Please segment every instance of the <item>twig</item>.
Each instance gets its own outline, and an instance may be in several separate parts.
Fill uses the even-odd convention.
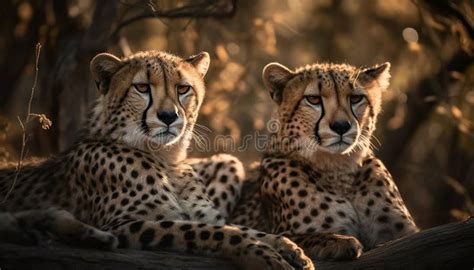
[[[41,114],[31,114],[31,108],[34,95],[37,85],[39,69],[39,59],[41,51],[41,44],[37,43],[35,50],[35,76],[33,85],[31,91],[29,101],[28,100],[27,112],[24,123],[18,115],[17,119],[22,130],[22,145],[18,162],[16,168],[16,173],[12,183],[7,193],[4,198],[0,204],[2,204],[6,202],[9,196],[13,190],[19,177],[23,165],[23,161],[25,157],[27,142],[27,132],[26,128],[30,121],[32,116],[39,118],[43,128],[46,126],[43,122],[45,118],[49,122],[48,129],[52,121],[48,120],[45,115]]]
[[[41,51],[41,44],[39,43],[37,43],[35,51],[35,74],[34,83],[32,87],[28,104],[26,120],[27,125],[30,120],[31,110],[31,108],[33,99],[36,87],[37,87],[37,83],[39,71],[39,59]]]
[[[472,40],[474,37],[474,28],[464,14],[456,8],[455,4],[449,2],[437,1],[421,1],[427,8],[431,9],[433,13],[444,17],[451,18],[458,21]]]
[[[121,29],[135,22],[143,19],[156,18],[208,18],[206,17],[223,18],[231,17],[235,14],[237,7],[237,0],[230,0],[229,3],[230,8],[220,10],[216,8],[216,1],[206,1],[203,3],[196,4],[192,4],[185,6],[173,9],[161,11],[156,9],[152,2],[148,1],[147,4],[152,9],[145,12],[134,17],[129,18],[118,24],[112,35],[113,39],[117,36]]]

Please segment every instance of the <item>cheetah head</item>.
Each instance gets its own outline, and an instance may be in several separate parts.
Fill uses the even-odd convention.
[[[277,137],[281,147],[288,147],[305,156],[311,156],[318,152],[318,154],[341,155],[349,155],[355,152],[370,151],[370,138],[375,127],[376,118],[380,110],[382,93],[388,86],[390,64],[386,63],[369,68],[361,69],[346,64],[316,64],[297,69],[293,71],[278,63],[270,63],[263,69],[263,80],[273,99],[278,105],[278,126]]]
[[[210,61],[208,53],[204,52],[186,59],[162,52],[156,51],[147,51],[138,53],[126,58],[121,59],[111,54],[105,53],[99,54],[92,59],[90,66],[92,74],[96,82],[101,95],[93,113],[97,118],[90,120],[93,129],[97,134],[107,135],[133,145],[139,146],[145,144],[161,149],[160,147],[172,145],[189,139],[205,93],[204,77],[208,69]]]

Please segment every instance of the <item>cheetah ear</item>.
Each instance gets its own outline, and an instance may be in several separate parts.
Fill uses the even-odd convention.
[[[107,93],[112,76],[122,67],[123,63],[119,58],[111,54],[107,53],[100,53],[93,58],[90,63],[90,69],[93,77],[101,94],[105,94]]]
[[[206,74],[208,70],[210,63],[210,57],[208,53],[206,52],[200,52],[199,54],[191,56],[186,59],[186,61],[194,66],[198,71],[203,78]]]
[[[295,73],[286,67],[278,63],[274,62],[266,65],[263,70],[262,75],[263,81],[265,85],[268,89],[273,100],[278,104],[282,103],[283,91],[289,80],[292,79]]]
[[[358,76],[360,77],[359,81],[363,86],[367,86],[369,87],[373,86],[372,83],[376,82],[378,87],[383,90],[387,89],[389,85],[389,80],[391,76],[389,71],[391,66],[389,62],[385,62],[385,63],[364,69],[363,69],[361,73],[364,76]]]

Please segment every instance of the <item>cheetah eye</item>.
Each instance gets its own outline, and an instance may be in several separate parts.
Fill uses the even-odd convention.
[[[191,90],[192,87],[189,85],[177,85],[177,91],[178,95],[183,95],[187,93]]]
[[[137,83],[139,84],[133,84],[133,86],[138,92],[145,93],[149,91],[149,84],[141,83]]]
[[[352,104],[356,104],[360,102],[364,99],[365,96],[363,95],[351,95],[349,99],[350,99],[350,103]]]
[[[312,105],[319,105],[322,103],[322,99],[321,96],[313,95],[309,96],[305,96],[306,100],[306,101]]]

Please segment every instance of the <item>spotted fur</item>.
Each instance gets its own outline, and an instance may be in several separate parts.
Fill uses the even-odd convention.
[[[389,63],[365,69],[359,69],[349,65],[323,64],[310,65],[293,71],[279,64],[273,63],[264,68],[263,79],[278,107],[277,115],[274,120],[278,123],[279,128],[272,136],[270,147],[257,170],[256,176],[244,182],[244,194],[231,219],[233,223],[249,226],[264,231],[288,236],[304,249],[309,256],[321,259],[348,259],[358,257],[363,248],[370,249],[380,244],[418,231],[416,226],[400,195],[394,181],[381,161],[374,157],[370,147],[370,141],[381,106],[381,92],[388,87]]]
[[[0,205],[0,210],[11,212],[3,214],[9,219],[0,228],[8,227],[21,232],[24,227],[15,225],[26,219],[38,217],[41,222],[32,222],[27,227],[57,234],[61,239],[71,231],[60,227],[68,222],[73,223],[75,230],[70,239],[88,239],[84,233],[92,226],[103,231],[93,231],[99,236],[91,238],[108,243],[113,248],[117,242],[112,234],[118,238],[118,248],[183,251],[217,256],[233,260],[245,269],[313,269],[312,263],[295,244],[285,237],[267,234],[244,227],[225,225],[225,218],[234,206],[223,199],[239,196],[239,186],[244,176],[242,166],[235,158],[223,155],[204,160],[186,160],[186,150],[192,137],[193,128],[205,91],[203,78],[209,66],[209,55],[203,52],[186,60],[163,52],[152,51],[138,53],[123,60],[109,54],[100,54],[91,61],[91,70],[101,94],[77,143],[68,150],[55,157],[38,164],[24,166],[5,204]],[[0,199],[5,196],[15,177],[15,169],[2,169],[0,173]],[[220,191],[212,192],[206,189],[206,182],[216,178],[231,185],[236,190],[225,195]],[[196,171],[197,167],[205,171],[201,178]]]

